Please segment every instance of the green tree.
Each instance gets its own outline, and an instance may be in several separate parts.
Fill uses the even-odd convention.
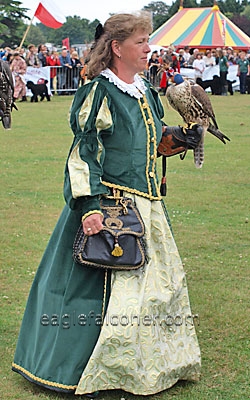
[[[61,46],[63,38],[69,37],[70,44],[83,43],[90,43],[94,40],[95,29],[99,22],[99,20],[95,20],[91,22],[87,19],[82,19],[78,16],[69,17],[66,18],[66,21],[61,28],[57,29],[51,29],[40,23],[37,25],[43,34],[46,39],[45,41],[52,43],[56,46]]]
[[[239,14],[242,10],[243,7],[242,6],[240,1],[234,0],[218,0],[217,3],[221,12],[229,18],[230,18],[235,14]]]
[[[168,10],[169,10],[169,6],[165,3],[161,1],[155,1],[157,2],[152,2],[150,3],[146,6],[144,6],[143,10],[148,11],[152,13],[153,23],[154,30],[155,30],[165,22],[169,17]]]
[[[237,15],[239,14],[232,16],[232,22],[239,27],[240,27],[241,30],[249,36],[250,36],[250,19],[249,19],[244,15]]]
[[[198,7],[197,1],[195,0],[185,0],[184,2],[185,8],[194,8]]]
[[[246,6],[245,6],[243,11],[241,12],[241,16],[244,16],[250,20],[250,4]],[[249,24],[250,26],[250,21]]]
[[[9,46],[10,47],[16,47],[20,44],[23,34],[25,30],[25,25],[23,19],[27,18],[26,13],[28,9],[21,7],[21,1],[13,0],[1,0],[0,9],[0,43],[1,47]]]
[[[172,3],[172,4],[169,8],[169,18],[170,18],[177,13],[180,7],[180,2],[181,1],[177,0],[176,1]],[[191,8],[198,7],[196,0],[184,0],[183,5],[184,8]]]
[[[43,43],[47,42],[47,41],[43,33],[39,27],[40,26],[35,25],[31,25],[31,26],[28,33],[24,43],[25,45],[26,46],[27,46],[32,43],[33,44],[36,46],[37,46],[41,43]]]
[[[200,7],[212,7],[214,4],[214,0],[201,0],[200,3]]]

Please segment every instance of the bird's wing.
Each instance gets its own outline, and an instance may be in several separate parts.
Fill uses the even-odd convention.
[[[203,110],[204,114],[211,118],[216,129],[218,129],[218,125],[215,116],[211,102],[207,94],[203,88],[199,85],[195,84],[194,85],[190,85],[191,94],[193,98],[200,106]]]
[[[178,101],[176,101],[176,94],[173,86],[169,86],[167,89],[166,93],[166,97],[170,106],[176,111],[180,114],[180,111],[178,105]]]
[[[186,85],[182,84],[178,84],[180,85],[172,85],[167,88],[166,95],[168,101],[170,105],[174,110],[178,112],[181,117],[182,117],[185,123],[189,123],[189,114],[188,112],[191,100],[190,94],[191,96],[191,94],[189,90]]]
[[[202,87],[196,84],[192,85],[190,85],[192,95],[194,100],[201,106],[204,113],[205,114],[212,120],[209,124],[207,131],[211,133],[225,144],[226,140],[230,141],[230,139],[220,131],[218,126],[212,106],[211,102],[207,94]]]

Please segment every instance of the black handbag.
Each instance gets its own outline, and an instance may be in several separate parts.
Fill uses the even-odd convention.
[[[146,258],[145,244],[143,238],[145,231],[144,224],[140,214],[132,199],[126,198],[121,198],[113,203],[108,205],[107,200],[101,200],[101,209],[104,216],[103,225],[103,229],[97,234],[89,236],[84,234],[83,229],[81,224],[78,230],[73,247],[73,258],[79,264],[89,267],[120,270],[132,270],[140,268],[145,264]]]

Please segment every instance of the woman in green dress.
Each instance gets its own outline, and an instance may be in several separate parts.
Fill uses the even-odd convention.
[[[77,90],[71,109],[70,122],[74,137],[66,164],[64,192],[66,204],[48,244],[32,286],[21,328],[12,369],[31,381],[55,391],[72,392],[78,395],[113,389],[121,389],[138,395],[150,395],[169,388],[180,380],[198,380],[200,375],[200,352],[190,307],[184,271],[169,225],[161,195],[156,170],[157,148],[162,136],[171,132],[162,122],[163,108],[157,92],[139,73],[144,70],[150,50],[148,41],[152,28],[150,15],[146,13],[114,15],[98,28],[95,43],[91,51],[88,64],[89,82]],[[103,270],[84,268],[72,260],[72,249],[75,236],[81,221],[85,234],[92,236],[102,229],[103,216],[100,205],[101,196],[119,191],[134,200],[144,221],[147,252],[147,264],[135,271],[112,271],[105,280],[106,274]],[[182,128],[174,127],[182,135]],[[197,134],[194,127],[193,135]]]

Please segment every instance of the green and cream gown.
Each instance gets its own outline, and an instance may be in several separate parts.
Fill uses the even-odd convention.
[[[171,232],[160,193],[156,170],[157,148],[162,132],[163,108],[157,93],[146,80],[136,74],[134,84],[125,84],[108,69],[91,82],[78,89],[71,108],[70,123],[75,137],[66,163],[64,193],[66,203],[43,256],[31,289],[18,340],[13,369],[31,381],[54,390],[84,394],[100,390],[121,389],[135,394],[150,395],[169,388],[179,380],[198,380],[200,375],[200,353],[190,307],[185,275],[178,251]],[[148,262],[141,270],[109,273],[106,282],[104,271],[85,269],[72,261],[72,245],[82,217],[100,211],[99,199],[101,195],[109,192],[113,188],[121,190],[128,196],[134,198],[145,223]],[[101,324],[101,316],[105,291],[105,320]]]

